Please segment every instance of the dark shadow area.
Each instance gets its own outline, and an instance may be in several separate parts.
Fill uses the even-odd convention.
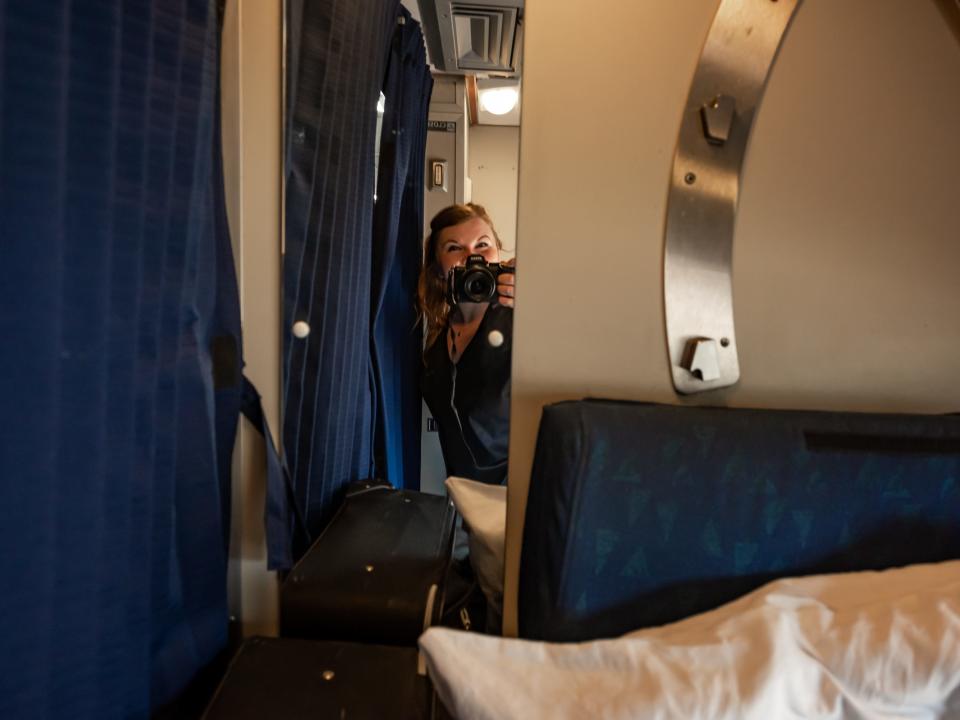
[[[173,701],[159,708],[152,716],[153,720],[194,720],[202,716],[226,673],[239,642],[231,636],[231,642],[207,665],[200,670],[181,694]]]
[[[942,15],[948,27],[960,46],[960,5],[954,0],[934,0],[935,4]]]

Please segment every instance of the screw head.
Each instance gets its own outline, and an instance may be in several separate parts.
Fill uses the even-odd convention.
[[[369,573],[372,573],[374,569],[374,565],[369,564],[365,566],[365,571]]]
[[[695,184],[696,180],[696,176],[693,172],[689,172],[684,175],[684,182],[689,185]]]
[[[727,347],[731,344],[729,338],[724,337],[720,339],[720,343],[722,347]]]
[[[331,681],[335,676],[335,672],[331,670],[325,670],[322,674],[323,680],[327,681]]]

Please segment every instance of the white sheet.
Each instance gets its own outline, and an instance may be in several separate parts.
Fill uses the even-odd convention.
[[[445,484],[454,503],[469,528],[470,560],[482,590],[496,617],[500,617],[502,609],[504,554],[506,514],[506,486],[491,485],[467,479],[451,476],[446,480]]]
[[[459,720],[559,718],[657,718],[759,720],[794,718],[960,718],[960,561],[883,571],[779,580],[721,608],[666,626],[636,632],[618,639],[566,645],[514,640],[436,628],[429,629],[419,640],[430,675],[443,701]]]

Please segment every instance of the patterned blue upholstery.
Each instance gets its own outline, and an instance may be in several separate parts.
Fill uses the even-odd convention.
[[[542,418],[529,494],[521,564],[519,609],[521,636],[548,640],[576,640],[617,635],[639,627],[658,625],[713,608],[780,576],[890,567],[960,557],[960,417],[885,415],[699,408],[588,400],[547,406]]]

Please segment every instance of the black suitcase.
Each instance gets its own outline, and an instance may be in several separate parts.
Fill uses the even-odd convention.
[[[426,628],[437,623],[444,608],[444,579],[450,562],[456,514],[452,503],[444,496],[395,489],[387,484],[355,483],[329,526],[290,572],[281,589],[280,635],[290,637],[413,646]]]
[[[292,720],[300,718],[373,719],[424,720],[448,716],[436,700],[426,676],[418,673],[418,653],[416,648],[254,637],[242,645],[204,714],[205,720]]]

